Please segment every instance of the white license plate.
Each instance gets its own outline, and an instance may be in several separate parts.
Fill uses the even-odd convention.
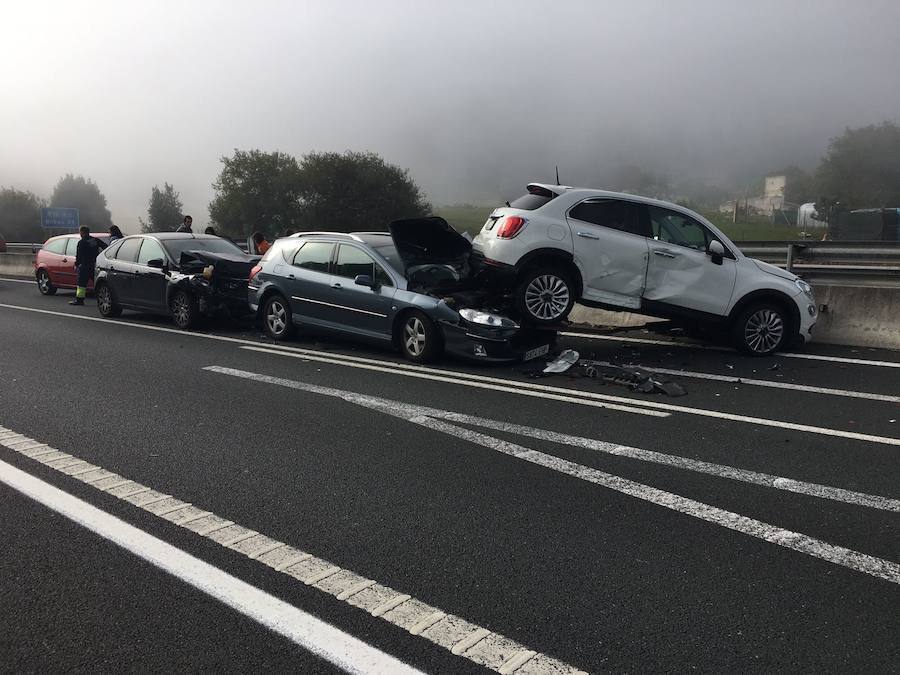
[[[547,344],[527,351],[523,356],[523,361],[527,361],[532,360],[541,356],[548,354],[549,350],[549,344]]]

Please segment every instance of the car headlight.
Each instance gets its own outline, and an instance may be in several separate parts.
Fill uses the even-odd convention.
[[[810,300],[814,302],[814,293],[812,287],[806,282],[801,279],[796,279],[794,282],[798,289],[804,293]]]
[[[509,319],[489,312],[467,308],[459,309],[459,313],[462,318],[470,323],[492,327],[516,327],[515,323]]]

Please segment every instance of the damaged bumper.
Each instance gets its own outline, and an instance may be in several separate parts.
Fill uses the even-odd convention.
[[[521,328],[488,328],[464,322],[456,324],[447,322],[442,325],[446,352],[460,359],[489,363],[511,363],[538,358],[547,354],[556,342],[557,334],[556,330]]]

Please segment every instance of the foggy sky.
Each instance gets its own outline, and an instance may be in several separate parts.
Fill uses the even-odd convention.
[[[557,2],[419,1],[324,2],[214,1],[54,2],[7,0],[0,14],[0,183],[48,196],[57,179],[68,171],[95,179],[106,195],[116,223],[135,232],[154,184],[173,183],[197,225],[205,225],[220,157],[239,149],[281,150],[298,156],[311,151],[371,150],[409,170],[433,203],[492,203],[517,196],[528,180],[551,181],[558,162],[563,183],[594,186],[618,164],[636,164],[670,174],[730,185],[793,162],[812,169],[831,138],[847,127],[900,119],[900,1],[780,2],[709,0]]]

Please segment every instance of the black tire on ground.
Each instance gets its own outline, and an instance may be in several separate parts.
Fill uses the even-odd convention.
[[[196,298],[185,290],[177,290],[171,297],[169,303],[170,313],[177,328],[187,330],[194,327],[197,323],[199,316],[199,306]]]
[[[736,347],[741,351],[752,356],[767,356],[790,344],[792,340],[792,328],[790,318],[784,308],[778,304],[766,301],[752,304],[743,310],[732,325],[732,338]]]
[[[102,282],[95,287],[95,294],[97,302],[97,306],[101,316],[109,318],[121,315],[122,309],[115,301],[111,288],[106,282]]]
[[[36,279],[40,293],[44,295],[53,295],[56,293],[57,289],[52,283],[48,273],[44,269],[40,269],[37,274]]]
[[[556,323],[566,318],[570,312],[576,300],[576,288],[570,274],[558,266],[548,265],[540,265],[526,271],[521,277],[515,291],[514,301],[517,312],[523,319],[535,324],[547,325]]]
[[[429,317],[420,311],[414,310],[404,315],[398,325],[396,339],[404,356],[411,361],[419,363],[427,363],[436,359],[443,352],[443,342],[440,330]]]
[[[266,299],[263,308],[262,317],[264,329],[267,335],[274,340],[281,340],[286,339],[292,336],[294,332],[294,326],[292,318],[292,314],[289,302],[281,294],[275,294]]]

